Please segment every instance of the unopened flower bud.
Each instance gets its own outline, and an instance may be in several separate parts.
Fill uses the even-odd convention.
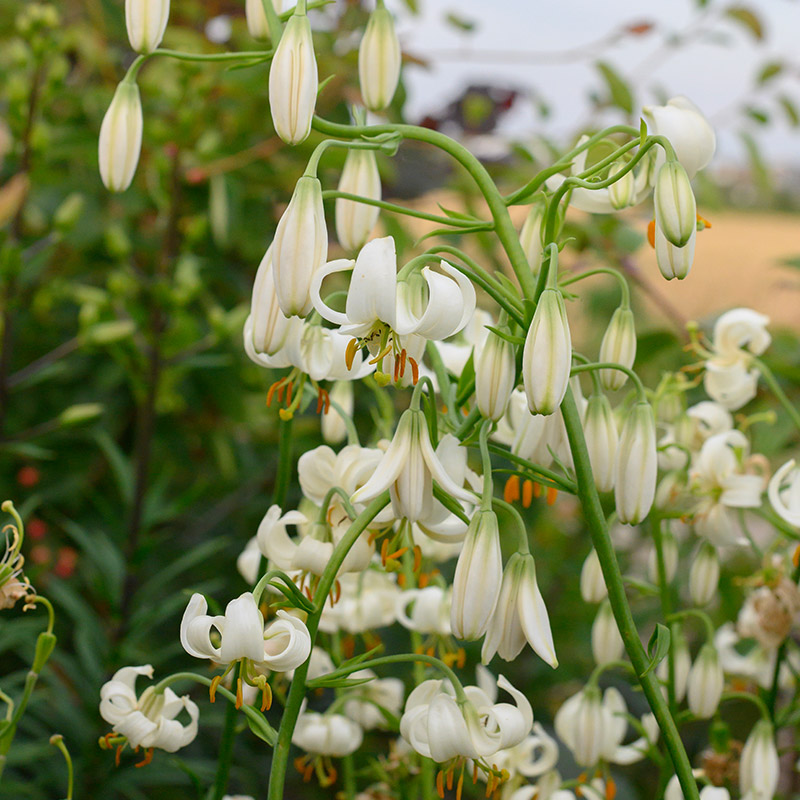
[[[739,771],[739,785],[742,797],[748,800],[772,800],[777,790],[780,774],[779,758],[775,743],[773,726],[767,719],[761,719],[755,725],[747,739],[742,750]]]
[[[572,352],[570,331],[563,298],[559,289],[547,288],[542,292],[526,337],[522,360],[523,382],[530,411],[535,414],[551,415],[559,408],[566,392],[570,376]]]
[[[451,616],[452,633],[459,639],[474,640],[486,633],[494,611],[500,591],[502,576],[502,559],[497,518],[493,511],[478,511],[474,516],[467,531],[463,548],[459,556],[454,577]]]
[[[170,7],[170,0],[126,0],[125,5],[126,23],[128,36],[132,49],[140,53],[150,53],[158,47],[163,37],[168,20]]]
[[[278,225],[272,248],[275,287],[280,307],[285,316],[306,316],[313,306],[310,292],[313,276],[326,261],[328,241],[324,213],[321,184],[316,177],[303,176],[298,181],[292,198]]]
[[[592,627],[591,637],[593,657],[598,665],[620,660],[625,652],[624,643],[619,632],[609,601],[607,600],[601,604]]]
[[[720,574],[720,565],[716,550],[709,542],[705,542],[701,546],[699,551],[692,563],[690,570],[689,581],[690,595],[694,604],[698,606],[706,606],[717,593]]]
[[[264,0],[246,0],[245,9],[245,13],[248,30],[252,38],[260,40],[265,40],[270,38],[270,32],[266,14],[264,8]],[[281,12],[283,4],[282,0],[265,0],[272,3],[277,13]]]
[[[674,578],[677,570],[679,555],[677,542],[673,534],[667,531],[662,534],[662,549],[664,561],[665,579],[669,584]],[[656,547],[654,545],[650,550],[648,558],[648,578],[653,583],[659,583],[659,573]]]
[[[392,16],[380,1],[371,15],[359,48],[358,64],[361,93],[366,107],[373,111],[381,111],[389,105],[396,91],[400,76],[401,58],[400,46]]]
[[[524,251],[530,267],[534,275],[537,277],[543,260],[543,247],[541,237],[541,228],[545,216],[546,206],[541,202],[537,202],[531,208],[520,231],[520,242]]]
[[[638,524],[648,515],[655,495],[657,471],[656,430],[652,407],[645,401],[638,401],[632,408],[626,418],[622,429],[617,456],[615,487],[615,501],[619,521],[625,524]]]
[[[354,251],[359,250],[367,241],[378,219],[380,209],[375,206],[338,197],[335,202],[335,221],[337,237],[341,245],[347,250]],[[348,151],[338,187],[338,191],[375,200],[381,200],[381,182],[374,150],[352,149]]]
[[[597,686],[587,685],[580,693],[567,701],[556,714],[555,723],[556,731],[561,739],[569,741],[571,751],[575,761],[580,767],[595,767],[604,752],[605,738],[608,734],[607,725],[610,719],[603,707],[602,696]]]
[[[701,719],[708,719],[715,713],[720,701],[724,686],[724,675],[717,651],[712,644],[707,643],[701,649],[690,671],[687,686],[687,699],[689,708],[694,715]]]
[[[476,345],[474,356],[475,382],[475,392],[478,409],[485,418],[497,421],[502,417],[506,409],[516,382],[515,350],[512,344],[492,331],[487,331],[486,336]]]
[[[670,243],[660,229],[656,226],[655,237],[655,249],[657,264],[661,273],[666,280],[676,279],[681,280],[687,277],[692,266],[694,257],[696,238],[696,232],[692,234],[687,244],[682,247],[677,247]]]
[[[303,142],[310,132],[318,89],[318,73],[310,24],[306,15],[295,12],[286,25],[273,57],[269,77],[269,95],[272,118],[276,132],[288,145]]]
[[[273,261],[272,257],[273,247],[271,246],[264,255],[257,271],[252,294],[250,318],[253,350],[257,354],[274,355],[284,345],[290,326],[290,322],[280,309],[275,286]]]
[[[138,87],[135,82],[123,80],[118,86],[101,125],[98,150],[101,179],[108,190],[117,192],[124,191],[130,185],[137,166],[141,147],[143,124],[142,106]]]
[[[657,175],[654,196],[656,220],[656,228],[661,230],[668,241],[676,247],[684,247],[689,241],[696,228],[697,218],[695,197],[686,170],[678,161],[668,161],[660,169]]]
[[[585,414],[584,425],[584,433],[595,483],[599,491],[610,491],[614,487],[618,434],[613,412],[607,397],[603,394],[594,394],[589,398]]]
[[[633,311],[627,305],[618,307],[613,313],[600,345],[599,362],[616,363],[631,369],[635,360],[637,343]],[[600,370],[600,379],[604,388],[611,391],[619,390],[626,382],[628,377],[623,371],[615,369]]]
[[[353,381],[336,381],[328,394],[331,405],[321,418],[321,430],[323,438],[328,444],[336,444],[341,442],[346,438],[347,428],[344,420],[338,409],[333,406],[334,402],[346,416],[352,417],[354,406]]]
[[[621,210],[633,204],[636,196],[635,178],[632,169],[630,169],[616,181],[608,187],[608,193],[609,199],[614,209]],[[609,177],[613,177],[623,170],[627,166],[623,160],[612,164],[609,170]]]
[[[588,603],[600,603],[607,595],[607,590],[599,559],[595,550],[592,549],[584,562],[581,573],[580,580],[580,590],[583,600]]]

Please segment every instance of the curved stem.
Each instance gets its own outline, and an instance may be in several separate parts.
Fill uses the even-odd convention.
[[[607,369],[612,369],[620,371],[626,374],[635,385],[639,401],[647,402],[647,398],[644,386],[637,374],[631,369],[621,364],[610,362],[594,362],[573,367],[571,371],[571,375],[575,375],[584,372]]]
[[[528,554],[530,553],[527,530],[523,519],[518,509],[510,503],[508,503],[499,498],[492,498],[492,504],[502,509],[512,516],[517,524],[519,546],[517,552]]]
[[[74,772],[73,763],[69,752],[63,740],[63,735],[56,734],[50,737],[50,743],[59,749],[65,760],[67,768],[67,792],[65,800],[72,800],[73,796]]]
[[[437,131],[412,125],[394,124],[367,126],[350,126],[333,123],[315,116],[313,126],[323,134],[352,138],[364,135],[375,135],[383,133],[398,133],[405,138],[424,142],[437,147],[450,155],[462,165],[470,175],[483,195],[492,215],[497,235],[501,239],[525,298],[533,301],[536,284],[523,249],[503,198],[485,167],[470,151],[449,137]]]
[[[296,669],[286,700],[271,764],[267,800],[283,800],[283,791],[292,737],[306,689],[306,680],[310,660],[306,662]],[[319,599],[317,609],[309,615],[306,625],[314,643],[323,609],[339,568],[350,549],[364,530],[389,502],[387,491],[370,503],[364,511],[357,517],[335,549],[317,586],[316,595]]]
[[[772,717],[767,707],[761,698],[757,695],[742,691],[729,691],[723,693],[721,697],[721,701],[734,700],[744,700],[753,703],[759,710],[759,712],[764,720],[772,722]]]
[[[637,677],[660,728],[686,800],[699,800],[697,786],[692,774],[692,769],[676,725],[661,691],[660,683],[652,671],[648,672],[649,660],[641,641],[626,596],[622,577],[593,478],[580,416],[572,391],[568,388],[561,408],[573,458],[579,494],[584,513],[601,566],[615,619]]]
[[[800,413],[787,396],[769,367],[759,358],[753,357],[752,360],[754,364],[759,370],[768,386],[784,408],[796,426],[800,431]]]
[[[621,306],[624,308],[630,308],[630,289],[627,280],[619,270],[609,267],[599,267],[582,272],[577,275],[565,278],[559,281],[561,286],[567,286],[589,277],[599,274],[607,274],[613,276],[618,280],[621,291]]]

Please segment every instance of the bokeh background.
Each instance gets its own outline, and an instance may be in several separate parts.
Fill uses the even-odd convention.
[[[58,4],[0,1],[0,487],[27,519],[26,564],[30,580],[56,604],[59,645],[20,728],[0,788],[0,798],[54,798],[64,794],[64,762],[47,740],[61,732],[75,760],[77,796],[88,798],[197,798],[212,779],[223,709],[201,702],[201,734],[191,748],[137,770],[129,758],[120,766],[96,742],[107,729],[97,711],[99,686],[121,665],[153,663],[157,674],[194,667],[178,642],[179,619],[191,590],[227,598],[247,589],[234,562],[271,502],[280,436],[277,412],[265,407],[266,390],[277,377],[246,362],[240,344],[254,273],[317,137],[289,149],[273,134],[267,100],[268,63],[239,69],[156,58],[139,75],[145,114],[144,147],[134,186],[121,196],[105,192],[97,171],[97,136],[103,114],[130,60],[121,0],[61,0]],[[698,236],[695,267],[682,285],[662,281],[644,233],[653,210],[646,206],[616,217],[570,215],[565,262],[578,271],[601,261],[625,270],[634,286],[640,343],[637,367],[652,387],[663,369],[688,365],[686,322],[708,325],[719,311],[744,303],[772,316],[775,341],[767,360],[778,376],[799,386],[798,303],[800,256],[800,65],[795,54],[800,6],[789,0],[562,3],[395,0],[406,64],[403,83],[389,117],[439,128],[474,148],[508,192],[520,185],[583,132],[612,121],[637,121],[641,106],[686,93],[717,125],[720,152],[697,182],[699,212],[713,224]],[[529,653],[508,669],[512,681],[525,687],[543,724],[592,668],[588,642],[593,612],[579,600],[577,573],[590,546],[568,497],[549,510],[531,509],[527,521],[536,528],[537,562],[563,665],[555,674]],[[340,0],[312,14],[321,77],[334,76],[319,98],[319,114],[345,122],[348,102],[357,100],[356,47],[372,5]],[[380,157],[385,197],[424,209],[481,207],[465,175],[427,148],[408,143],[394,159]],[[195,52],[259,49],[246,32],[242,1],[174,0],[164,47]],[[0,688],[15,695],[23,683],[43,615],[18,609],[0,612]],[[259,796],[265,786],[270,754],[246,732],[237,740],[230,789]],[[579,342],[596,339],[616,301],[616,289],[600,279],[569,312]],[[430,226],[384,217],[381,224],[407,255]],[[296,456],[321,442],[317,416],[296,418],[290,444]],[[619,798],[652,797],[652,777],[645,766],[619,779]],[[755,447],[777,459],[790,434],[778,423],[755,430]],[[719,617],[734,616],[741,596],[734,562],[723,582]],[[490,236],[460,242],[487,266],[505,267]],[[331,150],[320,173],[325,188],[335,188],[343,156]],[[370,398],[356,397],[356,425],[370,431]],[[387,737],[377,736],[366,747],[377,755],[387,752]],[[314,796],[295,776],[288,797]],[[631,560],[641,557],[635,539],[621,545]],[[700,729],[688,742],[695,755],[706,736]],[[653,609],[644,602],[634,610],[644,620]],[[627,691],[632,707],[643,710],[641,698]],[[759,398],[753,408],[769,411],[769,400]]]

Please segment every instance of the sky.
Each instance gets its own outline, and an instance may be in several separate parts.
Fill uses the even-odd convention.
[[[604,88],[593,62],[605,59],[632,83],[639,104],[655,103],[658,97],[685,94],[713,121],[719,138],[716,164],[745,162],[744,149],[736,132],[742,125],[742,116],[735,110],[748,95],[757,107],[773,112],[774,120],[768,127],[747,123],[763,145],[765,156],[773,165],[800,168],[800,129],[792,129],[775,101],[752,93],[755,75],[765,63],[778,60],[787,66],[782,74],[768,83],[768,97],[786,93],[800,107],[800,58],[797,43],[800,36],[800,2],[796,0],[712,0],[699,12],[696,0],[549,0],[419,0],[420,14],[411,15],[400,0],[387,2],[398,18],[398,30],[404,51],[428,62],[428,66],[409,65],[404,74],[409,95],[406,111],[411,120],[436,112],[459,95],[465,85],[493,83],[519,89],[526,97],[541,96],[552,110],[545,122],[538,118],[529,99],[521,103],[508,116],[502,129],[520,140],[538,134],[567,137],[587,115],[587,93]],[[750,8],[761,18],[765,36],[758,42],[743,26],[724,16],[723,10],[733,5]],[[646,34],[622,39],[609,48],[590,48],[628,23],[653,22],[656,28]],[[666,34],[689,34],[693,39],[679,49],[662,48]],[[474,24],[472,33],[463,32],[445,20],[449,12]]]

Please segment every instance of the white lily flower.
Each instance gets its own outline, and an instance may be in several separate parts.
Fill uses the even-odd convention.
[[[630,307],[620,306],[613,313],[600,345],[599,362],[616,363],[631,368],[634,362],[636,353],[636,336],[634,315]],[[625,384],[628,378],[624,371],[612,369],[605,369],[598,372],[602,384],[605,389],[615,391],[621,389]]]
[[[530,554],[515,553],[509,560],[504,572],[501,586],[494,613],[488,628],[481,653],[482,663],[488,663],[496,652],[506,661],[514,660],[527,642],[540,657],[554,669],[558,665],[548,613],[537,582],[534,559]]]
[[[796,527],[800,527],[800,470],[796,469],[796,460],[792,459],[779,468],[770,480],[768,488],[768,497],[775,512],[787,523]]]
[[[152,680],[153,670],[151,665],[137,667],[131,666],[120,669],[100,689],[100,714],[106,722],[112,725],[114,732],[126,738],[130,746],[148,748],[157,747],[168,752],[175,752],[193,741],[197,734],[199,713],[197,705],[187,696],[178,697],[168,686],[162,693],[156,693],[151,685],[138,698],[135,689],[136,679],[143,674]],[[175,718],[185,709],[190,720],[186,726]]]
[[[138,86],[134,81],[123,80],[117,87],[116,91],[102,122],[98,144],[98,153],[100,176],[106,188],[114,192],[121,192],[128,188],[133,178],[138,162],[141,148],[143,125],[142,107]]]
[[[677,571],[679,556],[678,544],[674,534],[668,530],[663,533],[663,544],[662,542],[665,571],[665,577],[668,583],[671,583],[674,578]],[[659,580],[658,561],[656,548],[654,543],[649,549],[647,565],[647,570],[648,580],[654,584],[658,584]]]
[[[687,97],[679,96],[669,100],[665,106],[644,106],[642,115],[647,123],[649,134],[665,136],[671,143],[681,164],[691,178],[709,163],[715,152],[716,142],[714,130],[700,110]],[[658,152],[657,168],[666,160],[661,148],[657,148]]]
[[[412,589],[406,590],[398,597],[396,607],[396,616],[401,625],[407,629],[426,634],[450,635],[451,631],[450,618],[451,614],[452,592],[450,588],[446,589],[436,586],[427,586],[421,589]],[[413,601],[413,608],[409,614],[407,610]]]
[[[356,722],[365,730],[380,729],[387,729],[388,725],[382,709],[394,716],[399,716],[402,708],[405,691],[403,683],[399,678],[389,678],[379,679],[372,670],[365,669],[351,673],[349,677],[353,679],[362,679],[371,678],[370,682],[353,688],[352,692],[353,698],[346,701],[344,705],[345,714]]]
[[[707,642],[701,649],[690,671],[687,686],[687,700],[690,711],[697,717],[701,719],[708,719],[715,713],[719,705],[724,686],[724,675],[717,651],[713,644]]]
[[[733,426],[733,419],[730,413],[724,406],[712,401],[701,401],[676,418],[674,422],[666,425],[666,433],[659,441],[659,466],[665,470],[683,470],[687,465],[689,456],[686,451],[692,452],[700,450],[705,441],[713,435],[731,430]]]
[[[627,707],[621,693],[612,686],[602,696],[597,686],[587,686],[564,702],[556,714],[554,722],[557,735],[569,748],[578,764],[584,767],[593,767],[601,760],[624,765],[632,764],[644,758],[649,747],[655,740],[658,734],[658,727],[653,716],[649,713],[641,719],[648,738],[641,737],[628,745],[622,745],[628,726],[626,718]]]
[[[648,515],[654,499],[657,474],[657,458],[655,422],[651,405],[645,401],[639,401],[633,406],[625,420],[621,433],[617,455],[615,485],[615,502],[619,520],[622,524],[637,524]]]
[[[491,437],[510,447],[512,453],[543,466],[548,466],[552,461],[551,450],[556,451],[560,433],[557,415],[545,416],[530,413],[525,391],[520,387],[512,392],[506,412]]]
[[[272,60],[269,75],[269,96],[271,113],[276,132],[287,144],[297,144],[305,140],[310,132],[318,89],[318,73],[311,29],[307,16],[296,11],[286,24]]]
[[[726,788],[707,785],[700,790],[699,794],[700,800],[730,800],[730,793]],[[664,800],[685,800],[677,775],[673,775],[666,787],[664,795]]]
[[[765,689],[769,689],[773,681],[777,648],[766,648],[758,642],[745,653],[741,652],[743,641],[732,623],[726,623],[717,630],[714,641],[719,655],[719,659],[725,673],[751,681]],[[779,687],[788,688],[794,684],[793,672],[785,662],[781,667],[779,678]],[[788,658],[792,663],[792,667],[796,670],[800,669],[800,657],[790,652]]]
[[[344,259],[329,262],[317,273],[312,286],[313,305],[323,318],[339,326],[341,333],[366,340],[377,349],[381,335],[387,328],[399,336],[415,335],[434,340],[446,339],[464,328],[471,318],[475,308],[475,291],[471,281],[446,262],[441,262],[442,275],[426,267],[406,280],[397,281],[395,242],[391,236],[371,240],[362,248],[354,262]],[[352,270],[344,314],[326,305],[320,295],[322,281],[330,274]]]
[[[380,0],[370,16],[365,33],[359,47],[358,60],[359,82],[365,106],[372,111],[381,111],[389,105],[396,91],[400,76],[401,62],[401,50],[392,16]]]
[[[485,335],[475,348],[474,355],[475,385],[475,395],[478,408],[485,418],[498,421],[504,414],[516,382],[515,350],[513,345],[487,329]]]
[[[600,606],[592,627],[591,636],[592,651],[595,662],[599,665],[621,660],[625,652],[624,643],[618,629],[609,601],[605,600]]]
[[[335,220],[337,237],[341,245],[348,251],[358,251],[365,244],[376,224],[380,211],[379,207],[343,198],[337,198],[335,202]],[[347,154],[338,186],[338,191],[375,200],[381,200],[381,184],[375,150],[350,149]]]
[[[492,764],[496,766],[498,770],[507,770],[511,776],[519,775],[529,778],[534,778],[544,775],[554,769],[558,761],[559,751],[558,745],[555,739],[548,735],[540,723],[533,723],[533,734],[529,735],[518,744],[512,747],[500,750],[492,756]]]
[[[436,342],[436,348],[443,361],[448,372],[455,376],[460,376],[475,348],[485,334],[486,326],[495,324],[494,318],[490,313],[476,307],[471,318],[460,332],[444,341]]]
[[[776,746],[773,726],[769,720],[761,719],[755,724],[742,749],[739,772],[739,787],[744,800],[773,800],[780,777],[780,764]]]
[[[500,750],[518,745],[530,732],[533,722],[533,716],[530,704],[522,693],[515,689],[503,676],[498,676],[497,686],[512,695],[516,705],[505,703],[494,703],[484,690],[475,685],[463,688],[468,702],[461,706],[446,689],[442,680],[425,681],[413,690],[408,698],[400,724],[400,733],[416,752],[439,763],[458,756],[470,758],[489,758]]]
[[[333,607],[330,598],[326,601],[319,629],[330,634],[339,630],[352,634],[360,634],[393,624],[397,619],[397,605],[402,592],[397,585],[395,576],[381,571],[367,570],[362,573],[347,573],[338,578],[342,593]]]
[[[431,444],[424,412],[412,408],[405,411],[401,417],[394,438],[370,479],[351,496],[354,503],[367,503],[389,489],[395,516],[413,522],[426,519],[431,513],[433,505],[433,479],[448,494],[457,499],[473,503],[475,496],[455,484],[438,459]]]
[[[526,337],[522,359],[522,377],[530,411],[535,414],[551,415],[558,409],[565,394],[569,382],[572,360],[571,336],[562,294],[558,289],[546,288],[541,295]]]
[[[296,669],[307,660],[311,651],[311,638],[308,630],[304,622],[283,609],[279,609],[276,613],[277,618],[268,625],[263,634],[264,641],[262,658],[257,665],[261,670],[266,669],[276,672],[285,672]]]
[[[312,288],[313,282],[322,269],[327,255],[328,240],[323,207],[321,184],[316,177],[304,175],[297,182],[291,201],[280,219],[272,246],[273,274],[278,302],[283,313],[288,317],[295,316],[305,317],[312,308]]]
[[[339,757],[350,755],[360,747],[363,740],[363,731],[359,725],[344,715],[338,714],[326,714],[304,711],[299,716],[292,737],[292,743],[306,752],[316,755]]]
[[[129,41],[133,50],[140,53],[150,53],[158,47],[163,37],[168,20],[170,7],[170,0],[126,0],[125,4],[126,24]]]
[[[607,590],[599,559],[596,552],[593,547],[585,560],[581,571],[580,582],[580,590],[583,600],[588,603],[598,603],[607,597]]]
[[[180,630],[181,643],[186,652],[195,657],[209,659],[222,664],[228,664],[245,657],[258,663],[264,659],[263,619],[251,592],[246,592],[228,603],[224,615],[207,616],[208,605],[204,596],[198,593],[192,595],[182,618]],[[216,647],[211,643],[210,632],[212,627],[216,629],[220,637],[220,646]]]
[[[256,537],[254,535],[247,543],[244,549],[237,558],[236,566],[239,573],[249,585],[254,585],[260,576],[258,572],[262,556],[258,544]]]

